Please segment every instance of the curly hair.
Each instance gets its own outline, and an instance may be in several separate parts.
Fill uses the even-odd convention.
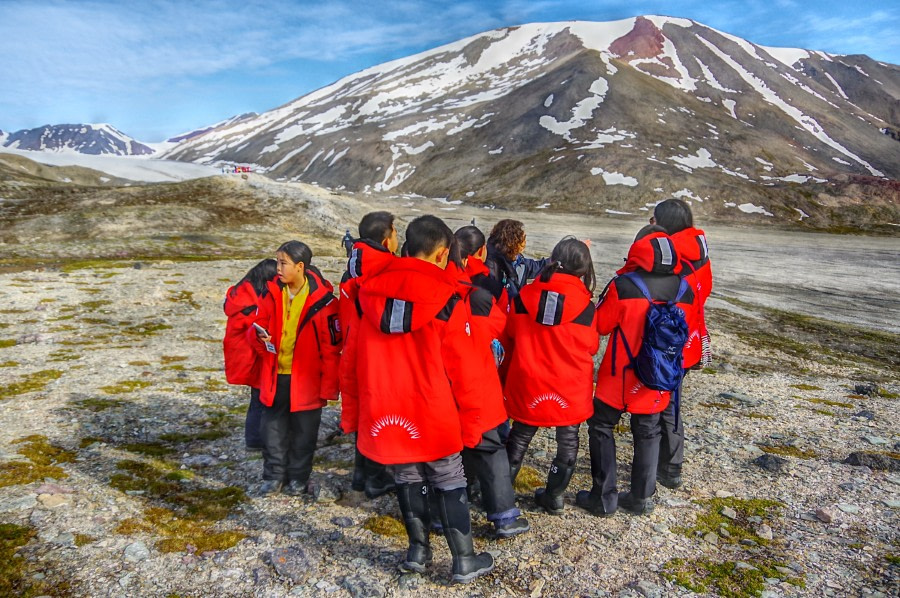
[[[511,261],[515,259],[520,252],[522,247],[525,243],[526,237],[523,223],[519,221],[511,219],[503,219],[495,224],[489,236],[488,241],[493,247]]]

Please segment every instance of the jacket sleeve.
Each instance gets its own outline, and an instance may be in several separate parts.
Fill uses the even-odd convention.
[[[551,260],[548,258],[544,258],[539,260],[531,258],[527,258],[523,256],[524,272],[521,281],[523,286],[528,280],[536,278],[537,276],[543,268]]]
[[[318,335],[320,356],[322,363],[320,389],[321,399],[330,401],[338,398],[339,363],[342,341],[338,317],[337,301],[332,301],[315,316],[323,324],[315,328]]]
[[[616,327],[621,323],[621,304],[618,298],[615,280],[609,284],[605,294],[601,297],[596,310],[595,317],[595,325],[598,333],[602,336],[611,334]]]

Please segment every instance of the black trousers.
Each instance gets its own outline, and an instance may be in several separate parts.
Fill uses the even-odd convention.
[[[661,414],[661,435],[657,471],[666,477],[673,478],[681,475],[684,458],[684,432],[682,415],[676,411],[674,399]],[[684,370],[685,378],[690,370]],[[682,390],[679,389],[679,396]]]
[[[245,422],[245,444],[247,448],[262,448],[262,439],[260,430],[262,413],[265,408],[260,401],[260,389],[251,387],[250,401],[246,415]]]
[[[263,479],[307,482],[311,474],[321,416],[321,408],[312,410],[295,412],[290,412],[290,375],[278,375],[276,392],[272,407],[264,407],[260,428],[263,444],[263,454],[264,462]]]
[[[618,505],[616,448],[613,429],[619,422],[623,412],[618,410],[595,398],[593,402],[594,406],[594,413],[588,421],[589,445],[593,483],[591,491],[592,498],[601,499],[605,512],[610,513],[616,511]],[[657,463],[659,452],[660,426],[660,414],[631,414],[631,425],[634,447],[634,454],[631,471],[631,493],[634,498],[643,499],[651,497],[655,492]]]
[[[528,446],[539,427],[514,421],[507,441],[507,449],[509,466],[516,471],[521,464]],[[575,466],[579,444],[578,432],[580,424],[570,426],[562,426],[556,427],[557,452],[554,461],[563,466]]]
[[[479,444],[473,448],[464,448],[462,453],[467,479],[477,478],[481,484],[482,498],[489,521],[513,518],[521,514],[515,504],[515,494],[513,490],[507,453],[500,434],[501,426],[484,433]]]

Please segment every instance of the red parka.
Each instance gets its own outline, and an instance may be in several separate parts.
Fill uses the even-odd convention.
[[[365,238],[354,243],[348,263],[348,268],[339,287],[339,322],[345,345],[356,342],[355,337],[360,317],[357,301],[360,287],[367,276],[380,272],[396,257],[385,248]],[[340,360],[339,373],[341,400],[341,425],[343,432],[349,434],[357,431],[355,426],[358,417],[355,411],[357,404],[357,369],[355,361],[349,357],[346,350]]]
[[[694,291],[696,298],[695,305],[696,317],[689,331],[689,338],[684,348],[683,361],[683,367],[687,369],[700,362],[702,355],[702,347],[701,338],[708,334],[705,322],[704,305],[711,292],[712,286],[712,274],[705,234],[702,230],[694,228],[688,228],[670,236],[683,263],[681,275],[688,281]]]
[[[368,278],[360,288],[359,301],[363,313],[355,343],[347,347],[355,354],[359,379],[358,432],[357,446],[362,454],[378,463],[389,464],[427,462],[443,458],[460,451],[463,446],[459,411],[471,408],[466,402],[473,399],[471,367],[474,350],[466,309],[457,292],[457,281],[450,274],[431,263],[415,258],[396,258],[381,272]]]
[[[512,301],[507,326],[505,344],[509,365],[504,388],[507,410],[512,419],[534,426],[547,427],[575,425],[584,421],[593,414],[592,396],[593,356],[599,348],[599,337],[594,326],[594,308],[591,295],[580,278],[569,274],[555,272],[546,283],[539,278],[522,288],[518,297]]]
[[[628,357],[620,335],[612,332],[620,329],[633,353],[637,354],[642,342],[649,303],[639,289],[625,277],[618,276],[611,281],[597,307],[596,324],[598,332],[602,335],[612,334],[597,374],[595,397],[616,409],[639,414],[651,414],[663,411],[669,403],[670,393],[647,388],[638,380],[633,370],[627,367]],[[655,233],[637,241],[631,246],[625,266],[616,273],[637,272],[648,287],[652,298],[657,301],[669,301],[676,297],[681,283],[679,259],[673,241],[663,233]],[[678,304],[684,311],[689,328],[694,324],[694,291],[689,287]]]
[[[255,388],[259,388],[259,357],[253,346],[256,342],[252,337],[248,338],[247,333],[256,319],[265,314],[271,309],[271,297],[259,298],[250,282],[246,281],[235,287],[231,287],[227,290],[223,308],[227,319],[225,335],[223,341],[224,360],[226,379],[229,384],[240,385],[248,385]]]
[[[461,408],[459,413],[462,429],[464,446],[472,448],[479,444],[484,433],[497,427],[508,419],[503,396],[503,392],[490,343],[500,336],[504,328],[506,315],[500,308],[489,291],[472,284],[466,272],[451,263],[447,268],[448,272],[455,276],[458,283],[457,292],[462,297],[467,310],[473,344],[473,353],[471,363],[471,375],[481,380],[473,385],[475,395],[471,401],[462,401],[468,408]]]
[[[332,285],[320,275],[318,271],[311,267],[306,270],[309,293],[300,316],[291,368],[290,412],[320,409],[330,400],[336,400],[338,395],[338,369],[342,342],[337,311],[337,302],[334,297]],[[276,278],[268,282],[269,294],[272,299],[273,307],[268,317],[260,317],[255,321],[270,333],[277,353],[269,353],[259,340],[255,340],[253,346],[262,359],[260,370],[260,400],[265,407],[273,404],[277,383],[277,356],[283,330],[283,286]],[[256,335],[251,329],[248,334]]]

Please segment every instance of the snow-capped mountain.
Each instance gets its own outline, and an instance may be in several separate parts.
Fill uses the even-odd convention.
[[[273,110],[187,139],[168,152],[165,157],[205,163],[230,162],[254,165],[276,177],[365,192],[413,193],[487,204],[633,213],[672,195],[692,200],[701,211],[804,217],[816,211],[817,198],[828,185],[853,186],[858,196],[872,193],[895,204],[900,192],[900,143],[887,132],[900,129],[900,68],[861,56],[842,56],[807,50],[763,47],[686,19],[650,16],[605,23],[579,22],[533,24],[490,31],[410,57],[372,67]]]
[[[36,151],[72,151],[84,154],[99,155],[149,155],[155,153],[152,148],[131,138],[108,124],[65,124],[61,125],[46,125],[42,127],[17,131],[9,134],[4,138],[0,135],[0,145],[13,149]]]
[[[166,143],[178,143],[192,139],[201,135],[228,127],[232,125],[240,123],[258,116],[256,112],[250,112],[235,116],[206,127],[177,135],[166,140]]]

